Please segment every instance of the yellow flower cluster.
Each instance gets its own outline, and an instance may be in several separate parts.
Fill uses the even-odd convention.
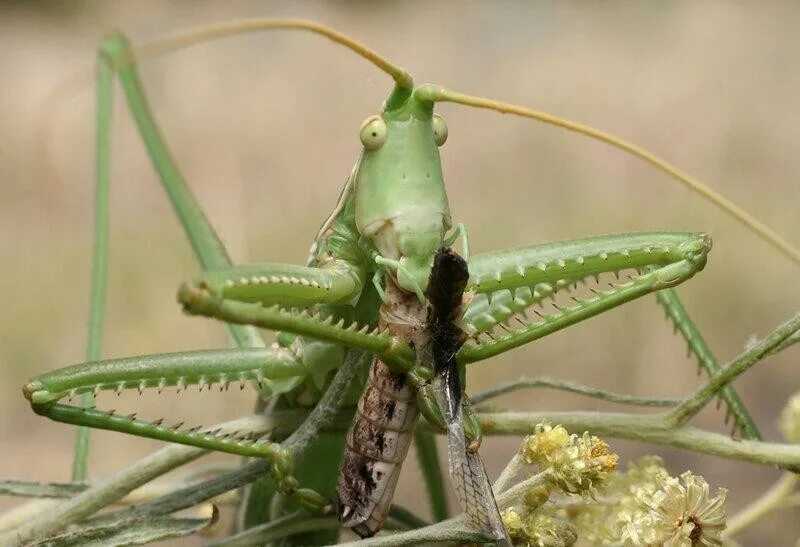
[[[618,461],[618,456],[610,451],[608,445],[597,437],[585,433],[581,436],[570,434],[561,426],[552,427],[548,424],[537,424],[534,434],[524,439],[521,451],[523,457],[527,463],[538,465],[542,470],[550,468],[558,486],[567,493],[586,495],[593,495],[616,468]]]
[[[508,532],[517,545],[521,544],[532,547],[567,547],[574,544],[577,539],[577,534],[569,522],[544,512],[530,512],[523,518],[514,508],[503,510],[502,518]]]
[[[616,468],[618,457],[609,451],[608,445],[599,439],[586,433],[581,436],[570,434],[564,427],[538,423],[533,434],[523,441],[520,451],[521,462],[537,466],[543,480],[523,493],[523,506],[507,509],[502,514],[503,522],[516,545],[543,547],[566,547],[574,544],[579,536],[565,511],[546,503],[557,488],[567,494],[594,495]]]
[[[520,459],[530,465],[535,465],[546,480],[525,492],[522,506],[506,509],[502,514],[503,522],[516,545],[537,546],[570,546],[579,538],[590,545],[669,547],[689,547],[721,545],[721,534],[726,525],[725,490],[720,488],[712,497],[708,483],[701,477],[687,471],[678,478],[670,477],[660,458],[652,456],[641,458],[630,465],[624,473],[616,471],[618,458],[601,439],[585,433],[580,436],[568,432],[563,426],[546,424],[537,424],[533,434],[523,441],[520,451]],[[557,491],[584,496],[583,502],[579,503],[557,499],[549,503],[551,494]],[[795,415],[800,416],[800,395],[797,396]]]

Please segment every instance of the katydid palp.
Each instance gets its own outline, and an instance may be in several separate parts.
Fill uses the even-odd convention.
[[[349,47],[392,75],[396,85],[379,115],[367,119],[360,132],[364,149],[332,214],[320,229],[308,266],[269,265],[231,266],[224,250],[185,186],[150,114],[134,67],[132,49],[120,35],[106,39],[100,52],[100,120],[99,181],[107,184],[107,109],[113,75],[118,75],[149,151],[205,271],[199,282],[182,287],[180,297],[187,311],[219,318],[231,324],[248,324],[282,331],[277,347],[223,352],[203,352],[94,362],[44,374],[27,385],[25,390],[36,411],[57,420],[126,432],[243,455],[265,457],[274,462],[273,474],[284,493],[297,491],[297,482],[291,475],[291,455],[280,444],[259,439],[220,437],[211,430],[175,430],[141,420],[57,403],[63,397],[92,391],[196,385],[255,380],[264,392],[285,396],[309,380],[316,361],[325,361],[322,370],[343,359],[342,345],[373,354],[394,371],[408,373],[411,383],[425,388],[430,374],[416,365],[414,352],[402,335],[377,329],[379,300],[392,301],[388,284],[422,302],[435,252],[444,244],[452,244],[458,234],[466,242],[463,228],[447,235],[452,227],[438,152],[448,134],[443,120],[432,112],[436,103],[446,101],[533,117],[609,140],[606,135],[517,107],[455,93],[430,85],[414,86],[410,75],[356,43],[320,25],[294,21],[254,21],[196,33],[187,33],[144,50],[144,56],[244,30],[287,27],[313,30]],[[467,288],[476,294],[464,317],[464,328],[472,337],[457,356],[462,365],[491,357],[648,293],[669,288],[691,277],[703,267],[711,241],[704,234],[648,233],[593,238],[469,256],[470,279]],[[523,313],[575,284],[605,272],[635,271],[630,280],[539,319],[529,320]],[[731,388],[722,392],[738,428],[747,437],[757,436],[757,431]],[[676,295],[670,291],[660,302],[684,325],[682,307],[670,304]],[[240,346],[255,345],[252,330],[231,328]],[[422,410],[436,423],[437,409],[423,389]]]

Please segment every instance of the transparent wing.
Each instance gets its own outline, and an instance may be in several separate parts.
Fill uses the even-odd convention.
[[[467,450],[462,413],[463,386],[455,356],[466,338],[456,319],[462,314],[463,295],[469,276],[467,262],[450,249],[443,247],[436,253],[426,293],[428,300],[428,311],[425,333],[429,338],[428,343],[417,344],[417,359],[428,363],[435,372],[434,387],[447,424],[449,455],[449,471],[460,504],[471,525],[499,545],[512,546],[504,526],[482,460],[476,452]]]
[[[498,545],[508,546],[512,545],[504,526],[491,488],[491,484],[482,461],[478,453],[467,450],[460,404],[454,412],[452,405],[442,404],[447,422],[448,436],[449,470],[459,503],[470,523],[486,536],[495,540]],[[452,400],[452,395],[446,388],[447,383],[439,377],[437,389],[441,399]]]

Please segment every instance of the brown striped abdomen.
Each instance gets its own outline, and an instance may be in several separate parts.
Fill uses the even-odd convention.
[[[357,412],[348,434],[340,470],[337,489],[339,520],[360,536],[367,537],[374,535],[382,526],[389,509],[402,464],[406,457],[418,418],[418,412],[415,400],[416,393],[404,374],[393,372],[379,360],[374,358],[366,387],[359,400]]]

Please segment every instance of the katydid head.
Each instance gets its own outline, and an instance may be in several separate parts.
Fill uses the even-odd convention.
[[[438,149],[447,139],[447,130],[444,120],[432,112],[432,103],[420,101],[411,93],[401,99],[395,94],[387,102],[382,113],[368,118],[361,127],[360,136],[364,149],[354,175],[356,221],[360,234],[367,238],[380,256],[398,264],[392,273],[398,286],[402,289],[419,294],[425,291],[434,256],[443,243],[445,233],[452,226]]]

